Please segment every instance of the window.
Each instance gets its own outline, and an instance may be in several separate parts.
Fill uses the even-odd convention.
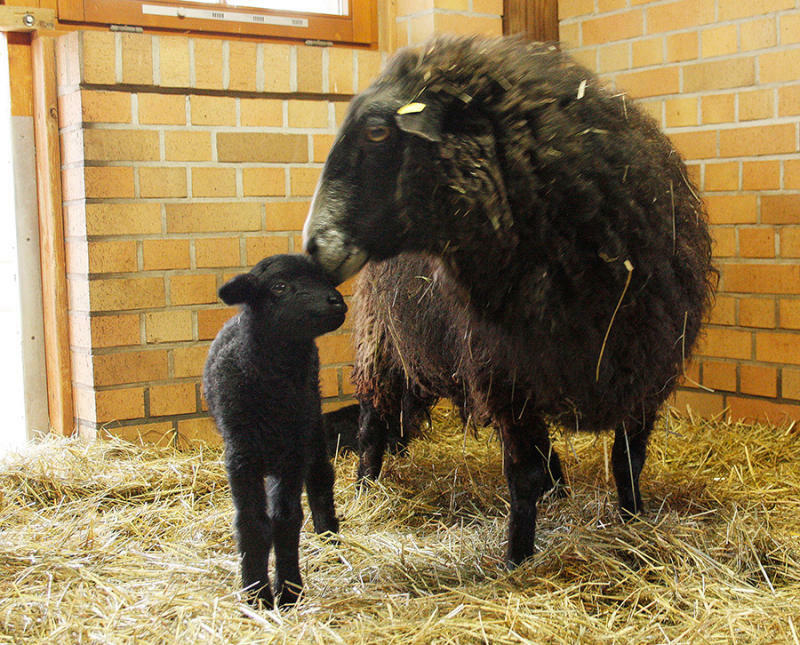
[[[377,43],[377,3],[373,0],[58,0],[59,20],[63,22],[114,24],[178,30],[185,32],[207,32],[336,42],[367,45]]]

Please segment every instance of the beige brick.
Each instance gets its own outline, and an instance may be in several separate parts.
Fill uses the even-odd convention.
[[[204,343],[199,345],[183,346],[176,348],[172,351],[175,378],[198,377],[202,375],[209,348],[208,344]]]
[[[558,15],[561,20],[574,17],[591,15],[594,11],[594,0],[560,0],[558,4]]]
[[[354,355],[351,339],[349,335],[341,334],[328,334],[317,339],[317,343],[320,355],[320,364],[323,365],[352,362]]]
[[[436,27],[433,13],[428,13],[413,17],[408,21],[409,37],[410,44],[414,45],[423,42],[435,33]]]
[[[354,92],[354,59],[355,53],[352,49],[334,47],[329,49],[329,91],[336,94],[350,94]]]
[[[738,97],[739,105],[739,120],[742,121],[772,118],[775,113],[775,92],[770,89],[766,90],[759,90],[739,93]]]
[[[325,369],[321,369],[319,375],[320,392],[322,397],[328,397],[337,396],[339,393],[339,370],[334,368],[329,368]]]
[[[582,23],[583,45],[593,45],[619,41],[643,35],[643,15],[641,10],[632,10],[627,13],[604,17],[588,19]]]
[[[173,446],[176,440],[174,427],[172,422],[164,422],[162,423],[139,423],[131,425],[106,425],[98,430],[97,438],[104,439],[112,437],[139,445]]]
[[[319,93],[323,92],[322,48],[318,47],[297,46],[297,92]]]
[[[140,344],[140,320],[138,314],[124,314],[122,315],[95,316],[91,317],[91,343],[93,348],[121,347]]]
[[[172,233],[223,232],[253,231],[261,228],[261,208],[258,203],[246,202],[241,203],[229,202],[197,202],[195,203],[179,203],[166,205],[167,222],[167,232]]]
[[[498,16],[466,16],[448,13],[433,13],[435,31],[441,33],[453,33],[463,35],[479,35],[489,37],[497,37],[502,36],[502,18]],[[363,52],[359,51],[357,55],[359,59],[359,70],[358,77],[359,83],[358,90],[360,91],[367,87],[377,74],[380,68],[379,57],[368,72],[364,73],[361,62],[362,54],[377,54],[377,52]]]
[[[676,31],[714,22],[715,18],[715,0],[683,0],[654,6],[647,8],[647,30],[649,34],[662,33],[670,31]]]
[[[283,101],[274,99],[256,99],[242,98],[240,101],[240,113],[241,125],[244,127],[280,127],[284,125],[283,116]]]
[[[261,45],[263,49],[264,81],[264,92],[287,92],[291,91],[290,52],[290,46],[288,45],[265,43]]]
[[[776,125],[729,129],[720,131],[720,156],[727,157],[790,153],[796,151],[795,134],[795,124],[781,124]]]
[[[161,233],[161,210],[158,204],[141,203],[137,204],[118,204],[92,203],[86,205],[86,235],[140,235]]]
[[[561,22],[559,26],[559,40],[565,47],[568,50],[576,48],[580,46],[580,27],[579,23],[567,23]]]
[[[703,187],[705,191],[734,191],[739,189],[739,162],[727,162],[725,163],[707,163],[705,167],[705,177]]]
[[[772,298],[741,298],[739,301],[739,325],[747,327],[770,328],[775,328],[775,300]]]
[[[781,172],[780,161],[744,161],[742,169],[742,190],[776,190],[780,188],[780,176]]]
[[[628,92],[634,97],[644,97],[677,93],[679,88],[679,70],[677,66],[668,66],[644,71],[621,74],[617,76],[617,86],[623,90]]]
[[[214,338],[227,320],[237,313],[237,308],[227,307],[229,308],[201,310],[197,312],[198,330],[198,338],[201,340],[209,340]]]
[[[671,99],[665,101],[666,127],[674,127],[698,125],[698,99],[694,97]]]
[[[800,12],[781,14],[779,32],[781,45],[795,44],[800,42]],[[769,45],[764,45],[768,47]]]
[[[308,161],[308,135],[264,133],[222,132],[217,134],[217,153],[219,162],[261,162],[284,163],[304,163]]]
[[[692,31],[666,36],[667,62],[676,62],[690,60],[698,58],[698,36],[696,32]]]
[[[687,65],[684,69],[684,92],[696,92],[753,85],[755,81],[755,66],[753,58],[747,57],[712,62]]]
[[[203,418],[182,420],[177,423],[178,427],[177,446],[179,449],[194,448],[201,446],[216,447],[222,445],[222,437],[216,430],[216,426],[211,418]]]
[[[268,203],[266,207],[266,229],[272,231],[301,231],[307,215],[310,202],[306,201],[299,202],[280,202]]]
[[[186,97],[179,95],[170,95],[160,94],[138,93],[138,112],[140,124],[171,125],[183,125],[187,124],[186,113]]]
[[[800,400],[800,369],[784,368],[782,371],[782,397],[793,399]]]
[[[194,125],[221,125],[236,126],[236,99],[231,97],[196,95],[190,96],[191,122]]]
[[[196,394],[196,384],[193,382],[154,386],[150,386],[150,416],[164,416],[191,413],[197,411]]]
[[[309,196],[313,195],[321,172],[320,168],[297,167],[290,170],[290,182],[292,196]]]
[[[788,159],[784,161],[784,187],[789,190],[800,190],[800,159]]]
[[[139,175],[140,197],[145,198],[168,197],[187,197],[187,190],[186,169],[176,167],[140,167],[138,171]]]
[[[327,101],[293,100],[288,100],[288,121],[289,127],[304,128],[328,128],[330,124],[329,121],[329,105]]]
[[[195,197],[236,197],[236,170],[233,168],[202,168],[196,167],[191,169],[192,175],[192,195]]]
[[[79,93],[72,94],[80,99],[81,115],[81,121],[88,123],[131,123],[131,95],[125,92],[84,90]]]
[[[795,7],[794,0],[750,0],[747,2],[721,2],[719,8],[719,21],[734,20],[740,18],[752,16],[758,16],[777,11]]]
[[[312,139],[313,141],[313,161],[316,162],[321,163],[325,162],[336,138],[336,135],[313,135]]]
[[[755,223],[757,219],[757,208],[756,195],[745,193],[733,195],[706,195],[705,200],[709,221],[713,224],[742,224]]]
[[[165,87],[190,87],[190,40],[184,36],[158,36],[159,56],[159,68],[160,86]]]
[[[190,275],[173,275],[169,276],[170,288],[170,305],[208,304],[217,302],[216,283],[216,277],[212,274],[192,274]]]
[[[186,341],[192,339],[192,312],[187,310],[179,310],[175,311],[151,312],[145,314],[146,343],[160,343]],[[166,378],[166,374],[158,379]]]
[[[283,168],[267,167],[262,168],[256,167],[251,168],[244,168],[242,171],[244,196],[284,196],[286,193],[286,173]]]
[[[775,21],[774,17],[770,17],[746,22],[740,24],[740,43],[741,51],[748,51],[773,47],[777,44]]]
[[[504,3],[503,0],[472,0],[472,12],[495,15],[503,15],[503,7]],[[610,0],[602,0],[601,1],[607,2]],[[620,0],[614,0],[615,2],[619,2]],[[624,4],[625,0],[621,0]]]
[[[158,160],[160,156],[158,133],[153,131],[131,130],[121,130],[89,129],[84,131],[84,153],[86,161],[149,161]]]
[[[184,239],[168,240],[146,240],[142,241],[143,253],[143,270],[148,271],[153,270],[186,269],[190,268],[190,241]]]
[[[94,368],[94,385],[98,386],[117,385],[146,382],[166,379],[168,375],[167,351],[124,351],[111,354],[102,354],[93,356]]]
[[[335,123],[337,128],[342,125],[349,111],[349,103],[343,102],[334,102]]]
[[[791,85],[778,88],[778,112],[779,116],[783,116],[800,115],[800,85]]]
[[[775,236],[773,227],[743,228],[738,229],[739,247],[739,256],[745,258],[768,258],[775,257]]]
[[[660,64],[664,62],[664,40],[660,37],[637,40],[632,43],[632,62],[634,68]]]
[[[198,268],[219,267],[235,267],[241,265],[240,255],[239,238],[236,237],[232,238],[203,238],[194,240],[196,264]]]
[[[766,53],[760,55],[758,60],[759,64],[759,82],[763,84],[769,83],[788,82],[792,82],[797,81],[800,67],[800,49],[795,48],[781,51]]]
[[[381,69],[382,63],[380,52],[374,51],[362,51],[360,50],[356,52],[358,69],[357,91],[361,91],[370,85],[373,80],[377,77]],[[482,28],[472,32],[473,33],[485,33]],[[484,19],[471,19],[484,21],[493,19]],[[444,25],[442,31],[449,31]]]
[[[140,387],[108,390],[96,392],[95,397],[96,422],[105,423],[116,420],[143,418],[144,414],[144,389]]]
[[[276,254],[289,252],[289,240],[286,236],[272,235],[249,237],[245,238],[246,250],[246,265],[252,266],[262,259]]]
[[[223,41],[216,39],[198,39],[191,39],[194,50],[195,87],[199,89],[208,89],[223,90],[223,67],[221,63],[223,59]]]
[[[737,40],[737,25],[733,24],[705,29],[701,31],[702,50],[702,58],[708,58],[732,54],[737,52],[738,47]]]
[[[212,144],[210,132],[168,131],[164,133],[165,149],[165,157],[167,161],[212,161]]]
[[[84,171],[85,198],[105,199],[116,198],[134,198],[134,180],[133,167],[86,167]]]
[[[255,91],[257,87],[256,77],[257,67],[257,43],[233,40],[227,42],[229,49],[229,84],[227,90]]]
[[[140,34],[122,33],[121,37],[122,51],[122,81],[127,84],[142,85],[151,85],[153,81],[152,37],[150,35]]]
[[[143,308],[160,307],[165,305],[165,299],[164,282],[162,278],[114,278],[93,280],[89,282],[90,300],[92,311],[105,311],[126,310]]]
[[[714,257],[732,257],[736,255],[736,229],[733,227],[712,226],[711,230],[713,241],[713,253]]]
[[[704,124],[711,123],[726,123],[735,121],[735,94],[718,94],[701,97],[701,103],[702,121]]]
[[[630,68],[631,53],[630,53],[631,47],[629,43],[617,43],[601,46],[598,50],[598,65],[600,73],[605,72],[616,71]]]
[[[89,242],[88,247],[88,269],[90,273],[101,273],[132,272],[137,270],[138,266],[137,260],[136,241],[109,241],[107,242]]]
[[[103,31],[80,31],[82,64],[81,69],[83,82],[91,84],[100,84],[111,85],[116,83],[116,37],[114,33]]]

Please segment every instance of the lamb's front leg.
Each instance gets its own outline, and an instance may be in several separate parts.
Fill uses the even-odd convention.
[[[280,476],[267,476],[267,486],[269,502],[269,515],[272,523],[276,570],[274,592],[279,606],[296,603],[302,589],[302,580],[299,568],[299,541],[303,515],[301,506],[302,480],[302,466],[299,460],[295,462],[296,468],[289,468],[290,472],[283,472]]]
[[[269,607],[273,606],[273,597],[271,591],[268,570],[269,551],[272,544],[272,525],[267,515],[267,503],[264,487],[263,473],[257,464],[240,458],[235,454],[226,455],[226,466],[235,512],[234,524],[241,561],[242,586],[250,592],[250,601],[255,604],[261,601]]]
[[[324,435],[324,430],[320,421],[315,427],[310,444],[310,461],[306,476],[306,489],[315,532],[319,534],[328,533],[338,533],[339,524],[335,511],[333,495],[333,488],[335,476],[327,451]]]

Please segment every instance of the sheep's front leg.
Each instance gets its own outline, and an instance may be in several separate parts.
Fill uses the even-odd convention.
[[[552,452],[546,426],[543,420],[536,418],[530,424],[520,425],[510,423],[501,425],[501,432],[504,450],[504,469],[510,493],[510,510],[508,534],[507,561],[510,566],[516,566],[533,554],[537,512],[536,505],[539,498],[545,491],[552,487],[555,477],[551,476],[551,470],[555,467],[559,479],[562,479],[560,463],[557,456]]]
[[[255,604],[261,601],[272,608],[273,600],[269,582],[268,565],[269,552],[272,542],[272,526],[267,514],[267,504],[262,471],[256,464],[243,460],[233,454],[226,457],[226,465],[235,513],[234,523],[241,560],[241,574],[244,588],[251,592],[250,600]]]
[[[267,485],[269,504],[269,515],[272,523],[276,570],[274,592],[279,606],[296,602],[302,589],[302,580],[299,568],[299,543],[303,514],[301,506],[302,480],[300,460],[295,460],[297,467],[278,476],[268,476]]]
[[[315,532],[319,534],[326,533],[337,533],[339,529],[339,523],[335,511],[333,495],[333,488],[335,476],[327,451],[324,434],[324,430],[320,420],[312,434],[310,445],[310,461],[308,470],[306,474],[306,489]]]
[[[386,447],[388,431],[387,423],[373,406],[361,401],[360,405],[358,438],[359,444],[359,463],[357,477],[362,484],[365,480],[377,480],[381,470],[384,452]]]
[[[655,413],[647,413],[640,419],[630,419],[616,429],[612,453],[612,466],[618,493],[619,504],[623,519],[630,519],[643,510],[642,500],[639,485],[639,478],[645,462],[647,443],[655,421]]]

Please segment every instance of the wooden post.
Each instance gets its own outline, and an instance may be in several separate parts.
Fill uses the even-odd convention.
[[[558,5],[557,0],[504,0],[503,26],[505,35],[521,34],[532,40],[541,41],[555,41],[559,40]]]
[[[36,169],[40,236],[46,364],[49,414],[51,429],[59,435],[71,435],[74,430],[74,422],[68,320],[68,304],[61,181],[61,165],[57,99],[54,37],[36,35],[32,42],[33,72],[34,128],[37,156]]]

